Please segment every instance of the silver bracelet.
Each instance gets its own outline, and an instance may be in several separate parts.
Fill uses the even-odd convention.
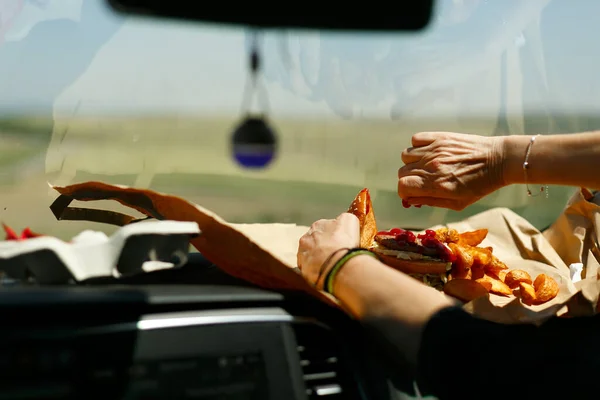
[[[530,197],[535,197],[545,191],[545,197],[548,198],[548,186],[546,185],[540,187],[540,193],[534,195],[530,189],[528,183],[528,179],[529,159],[530,153],[533,145],[536,139],[536,138],[541,135],[532,136],[526,151],[525,158],[523,165],[524,176],[525,178],[525,183],[527,190],[527,195]]]

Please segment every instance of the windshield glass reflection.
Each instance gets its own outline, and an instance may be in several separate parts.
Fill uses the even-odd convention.
[[[598,73],[594,70],[600,51],[594,42],[596,23],[591,20],[600,7],[596,1],[538,0],[440,1],[432,25],[420,34],[341,34],[279,31],[260,34],[264,81],[269,103],[269,118],[279,137],[280,150],[274,163],[263,171],[242,170],[229,153],[231,133],[241,118],[243,94],[247,79],[248,32],[238,28],[127,18],[113,14],[102,2],[75,0],[2,1],[0,45],[0,211],[2,220],[18,229],[27,225],[40,232],[68,238],[91,224],[55,221],[48,207],[56,195],[46,183],[63,185],[92,179],[173,193],[200,204],[235,222],[291,222],[305,224],[341,213],[360,187],[369,187],[382,225],[421,228],[460,219],[491,207],[509,207],[543,229],[558,215],[573,189],[550,187],[550,198],[528,198],[524,187],[506,187],[462,212],[426,208],[405,210],[395,194],[397,169],[401,166],[400,154],[416,131],[443,130],[489,135],[566,133],[598,128]],[[109,233],[113,227],[93,226]],[[115,210],[115,205],[93,204]]]

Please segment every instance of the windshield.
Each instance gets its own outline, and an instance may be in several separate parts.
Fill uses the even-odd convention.
[[[420,228],[457,220],[493,207],[509,207],[542,229],[557,217],[574,189],[550,186],[549,197],[528,198],[524,187],[512,186],[501,190],[461,212],[427,207],[404,209],[396,193],[397,169],[402,165],[400,155],[414,132],[438,130],[494,135],[567,133],[598,128],[600,77],[596,71],[600,49],[595,40],[600,2],[592,0],[487,0],[439,1],[431,26],[418,34],[350,34],[284,31],[261,33],[260,40],[269,117],[280,141],[276,161],[263,171],[240,169],[230,153],[231,133],[245,112],[242,106],[246,83],[249,33],[239,28],[125,17],[112,13],[102,1],[75,0],[3,0],[0,11],[0,213],[2,221],[19,229],[29,226],[36,231],[67,239],[85,228],[112,231],[113,227],[81,222],[57,222],[48,207],[56,196],[47,183],[62,185],[93,180],[146,188],[178,195],[210,209],[231,222],[289,222],[308,225],[320,218],[332,218],[345,210],[360,188],[369,187],[380,226]]]

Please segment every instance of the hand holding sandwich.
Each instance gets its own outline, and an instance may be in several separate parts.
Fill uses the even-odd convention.
[[[344,249],[349,249],[359,247],[360,233],[359,221],[354,215],[347,213],[343,213],[334,220],[320,220],[312,224],[309,230],[300,240],[297,261],[299,267],[308,281],[314,283],[317,287],[322,288],[324,275],[343,255]]]
[[[326,280],[330,278],[331,284],[326,291],[332,293],[357,318],[383,332],[391,342],[397,345],[410,362],[416,363],[422,330],[431,316],[441,309],[455,304],[448,297],[431,287],[425,286],[415,279],[397,271],[382,263],[374,253],[365,249],[372,247],[377,228],[368,190],[364,189],[354,200],[347,213],[343,213],[333,220],[320,220],[314,223],[306,234],[300,239],[297,260],[299,268],[307,281],[322,290]],[[353,253],[356,248],[364,248]],[[411,267],[415,263],[407,262]]]

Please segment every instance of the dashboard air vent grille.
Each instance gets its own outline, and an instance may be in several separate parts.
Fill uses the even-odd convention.
[[[322,326],[302,323],[294,326],[300,360],[308,399],[324,399],[328,400],[347,399],[358,399],[350,374],[342,359],[343,355],[337,341],[329,330]]]

